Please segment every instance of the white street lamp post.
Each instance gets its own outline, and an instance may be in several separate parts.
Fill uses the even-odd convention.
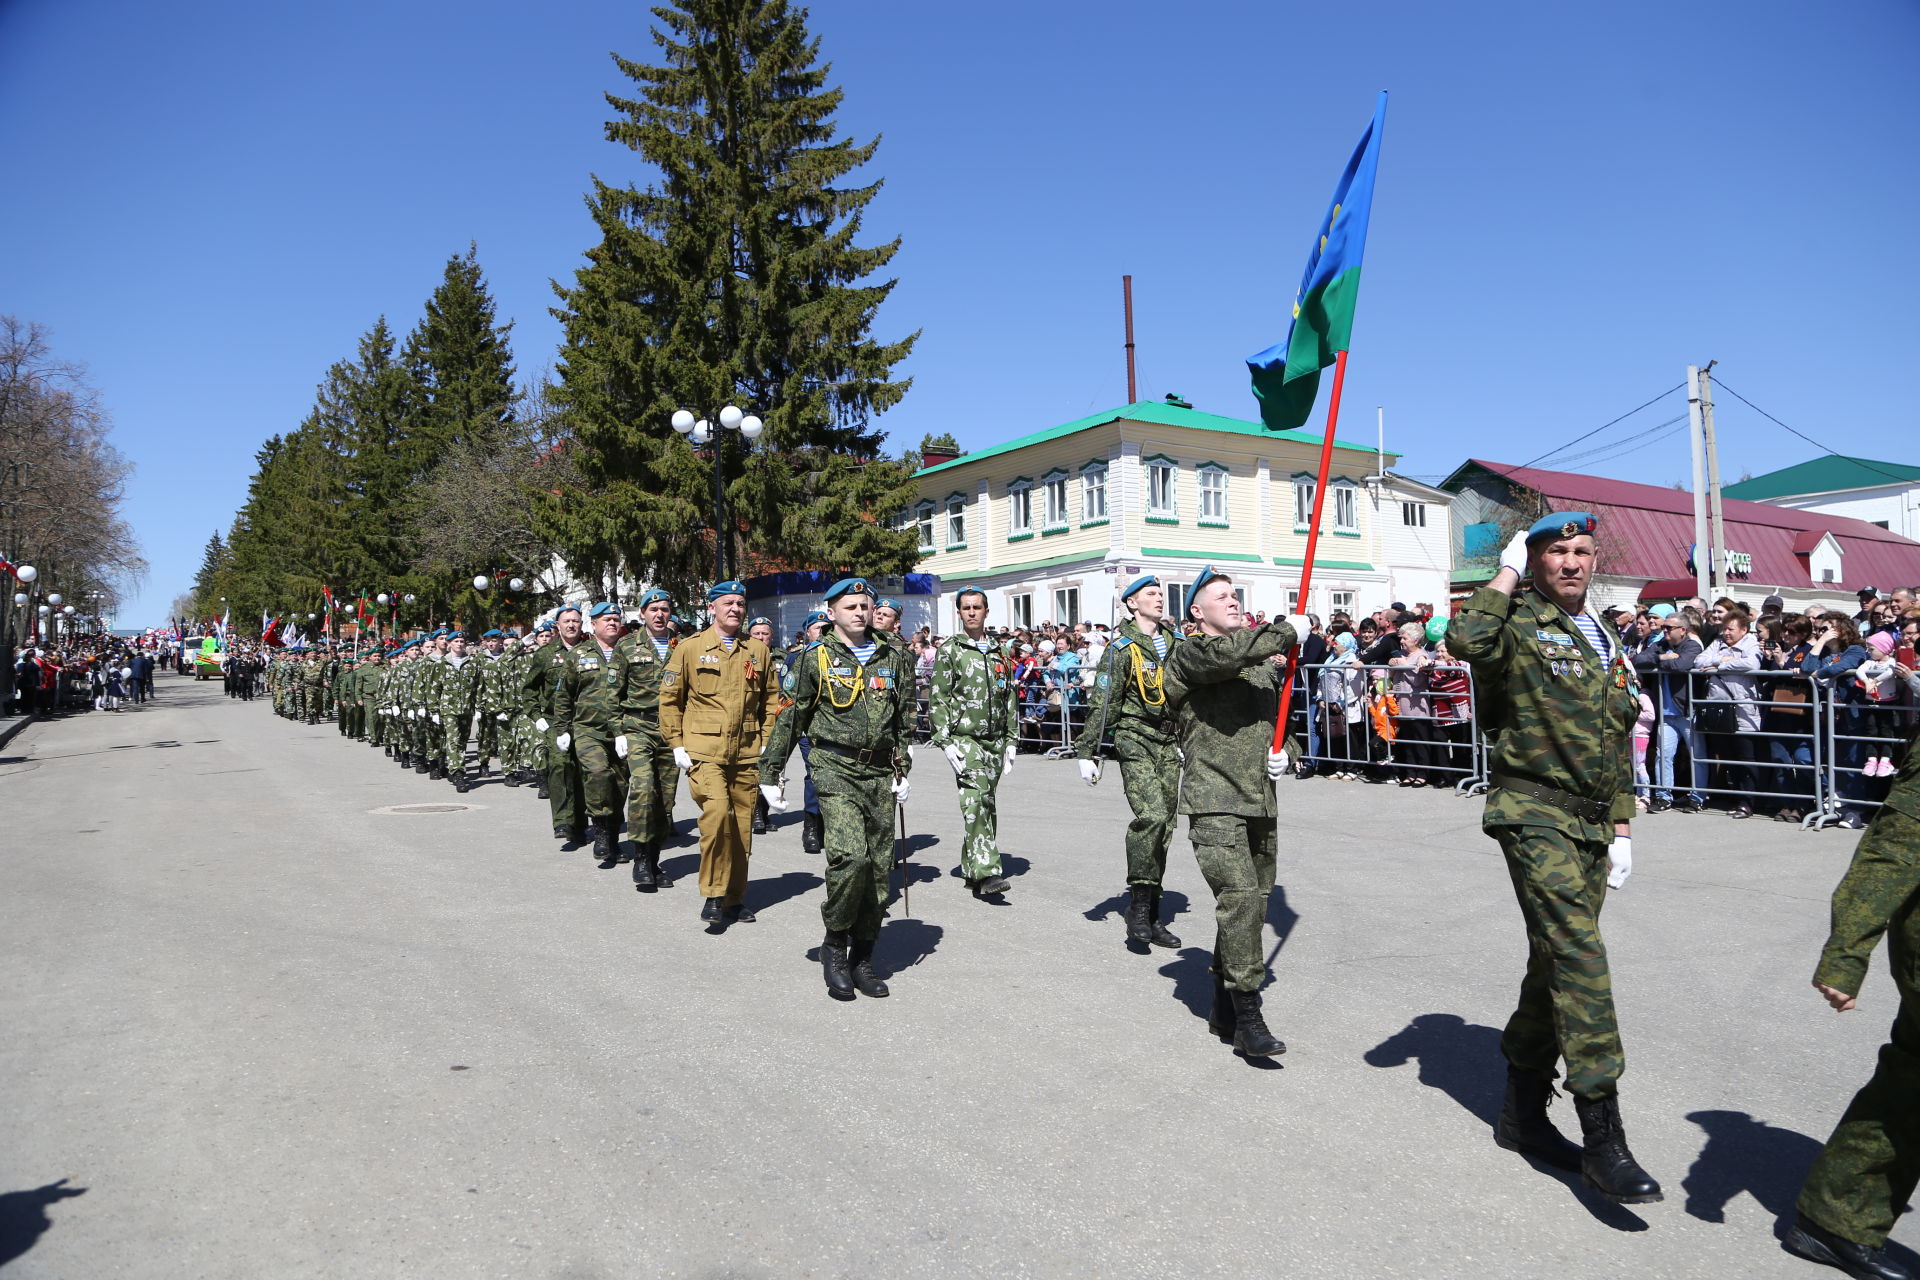
[[[685,409],[675,411],[670,420],[671,429],[688,438],[696,448],[714,441],[715,581],[730,577],[728,565],[730,542],[725,506],[725,437],[718,432],[737,432],[748,444],[757,441],[764,429],[764,424],[758,416],[746,413],[735,405],[729,404],[722,408],[712,421]]]

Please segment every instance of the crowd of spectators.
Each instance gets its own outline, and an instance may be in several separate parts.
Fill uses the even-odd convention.
[[[154,695],[155,653],[128,639],[104,633],[85,633],[65,638],[59,643],[37,641],[13,651],[4,709],[10,715],[46,715],[85,710],[117,712],[129,704],[143,703]]]

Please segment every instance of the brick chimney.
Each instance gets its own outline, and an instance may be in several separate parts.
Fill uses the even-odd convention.
[[[942,446],[928,447],[923,452],[922,463],[923,467],[931,467],[952,461],[962,455],[960,451]]]

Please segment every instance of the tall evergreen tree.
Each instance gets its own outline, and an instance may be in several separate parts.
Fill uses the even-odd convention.
[[[569,287],[555,284],[565,331],[557,393],[578,446],[586,487],[553,503],[553,519],[580,572],[620,571],[685,588],[710,572],[711,544],[691,534],[712,520],[711,470],[668,424],[679,407],[712,413],[731,402],[765,419],[760,447],[745,453],[723,432],[714,465],[722,466],[731,520],[720,535],[791,563],[902,572],[916,561],[912,536],[876,522],[907,502],[911,490],[905,468],[882,459],[872,417],[898,402],[909,385],[892,374],[918,335],[887,343],[870,337],[870,326],[894,282],[863,283],[893,259],[899,240],[866,249],[854,243],[878,185],[837,185],[871,159],[878,144],[836,137],[832,117],[841,102],[800,12],[781,0],[677,0],[655,10],[658,67],[614,56],[620,70],[640,87],[636,97],[607,96],[618,115],[605,131],[656,169],[660,181],[644,190],[595,180],[587,203],[601,238]]]
[[[194,580],[193,597],[196,610],[205,611],[211,602],[217,601],[222,592],[218,590],[218,580],[228,564],[228,547],[217,529],[212,535],[203,553],[203,562]]]

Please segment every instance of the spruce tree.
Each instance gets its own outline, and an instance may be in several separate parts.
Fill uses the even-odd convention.
[[[730,520],[720,536],[784,563],[879,573],[906,571],[917,558],[911,535],[881,524],[911,496],[906,470],[882,458],[872,417],[900,401],[909,384],[892,376],[918,335],[887,343],[869,335],[892,281],[867,282],[892,260],[900,241],[860,248],[861,217],[879,184],[840,185],[873,157],[877,144],[837,137],[832,118],[841,101],[800,11],[779,0],[678,0],[655,10],[659,66],[614,56],[618,69],[639,87],[636,97],[606,96],[617,114],[605,131],[656,170],[658,181],[644,189],[595,181],[587,203],[600,237],[569,287],[555,282],[565,334],[556,393],[579,448],[585,486],[552,503],[552,519],[580,574],[626,573],[685,590],[710,575],[712,503],[712,465],[722,465]],[[711,463],[668,426],[675,409],[712,413],[730,402],[764,419],[765,434],[748,452],[727,432]]]

